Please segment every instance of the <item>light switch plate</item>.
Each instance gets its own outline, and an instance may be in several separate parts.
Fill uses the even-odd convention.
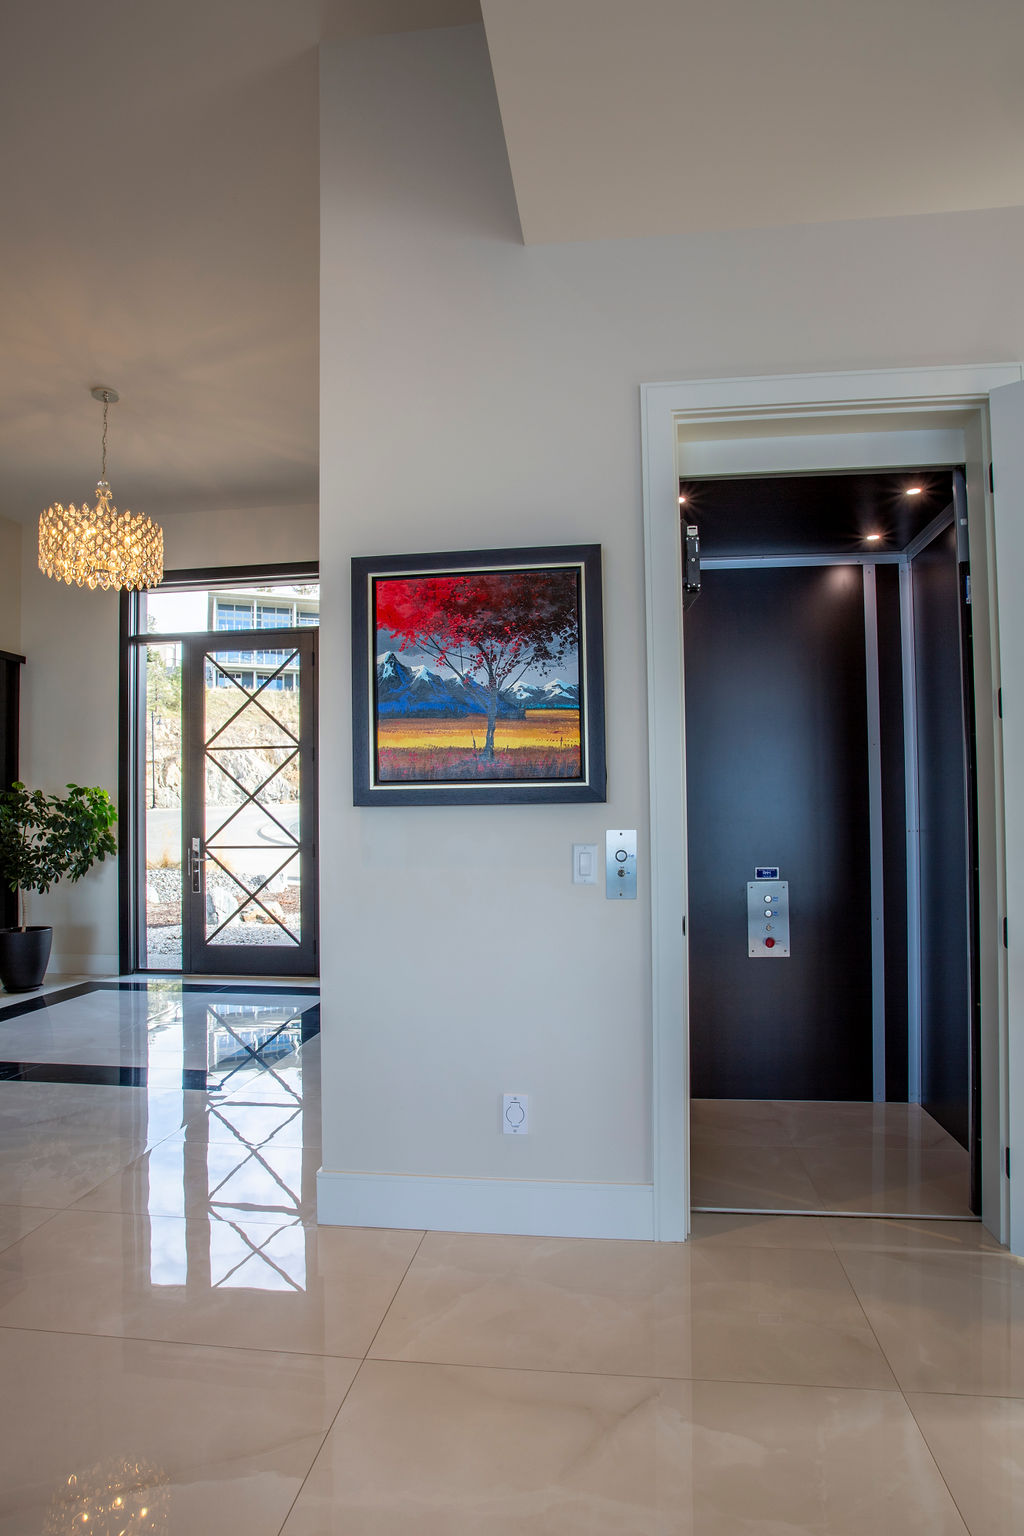
[[[573,883],[580,884],[596,884],[598,880],[598,844],[573,844]]]

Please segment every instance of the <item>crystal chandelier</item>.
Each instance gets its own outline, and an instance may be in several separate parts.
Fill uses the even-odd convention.
[[[119,400],[117,391],[100,385],[91,390],[92,397],[103,402],[102,464],[94,509],[84,503],[79,507],[54,504],[39,516],[39,569],[48,576],[92,589],[141,589],[158,585],[163,575],[163,530],[147,516],[119,512],[111,503],[112,491],[106,479],[107,434],[109,405]]]

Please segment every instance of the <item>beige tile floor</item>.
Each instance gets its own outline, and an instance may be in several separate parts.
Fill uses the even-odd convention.
[[[1016,1536],[1024,1529],[1024,1269],[976,1224],[942,1221],[699,1214],[687,1245],[317,1228],[311,1204],[319,1128],[315,1091],[320,1046],[316,1040],[220,1101],[159,1090],[0,1082],[0,1154],[17,1165],[0,1205],[0,1536],[147,1531],[174,1536],[729,1536]],[[302,1114],[299,1086],[315,1108]]]
[[[691,1102],[691,1191],[694,1206],[701,1209],[969,1217],[969,1160],[966,1150],[917,1104],[696,1099]]]

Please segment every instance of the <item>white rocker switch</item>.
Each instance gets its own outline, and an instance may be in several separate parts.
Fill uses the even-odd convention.
[[[598,844],[573,844],[573,883],[580,884],[596,884],[598,879]]]

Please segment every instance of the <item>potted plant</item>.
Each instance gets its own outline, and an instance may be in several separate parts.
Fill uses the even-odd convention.
[[[77,882],[95,863],[116,852],[116,841],[111,828],[118,814],[105,790],[68,784],[65,797],[28,789],[18,780],[7,790],[0,792],[0,878],[18,895],[19,927],[0,929],[0,980],[8,993],[34,990],[41,984],[48,964],[52,940],[52,927],[25,925],[25,892],[45,893],[62,878]]]

